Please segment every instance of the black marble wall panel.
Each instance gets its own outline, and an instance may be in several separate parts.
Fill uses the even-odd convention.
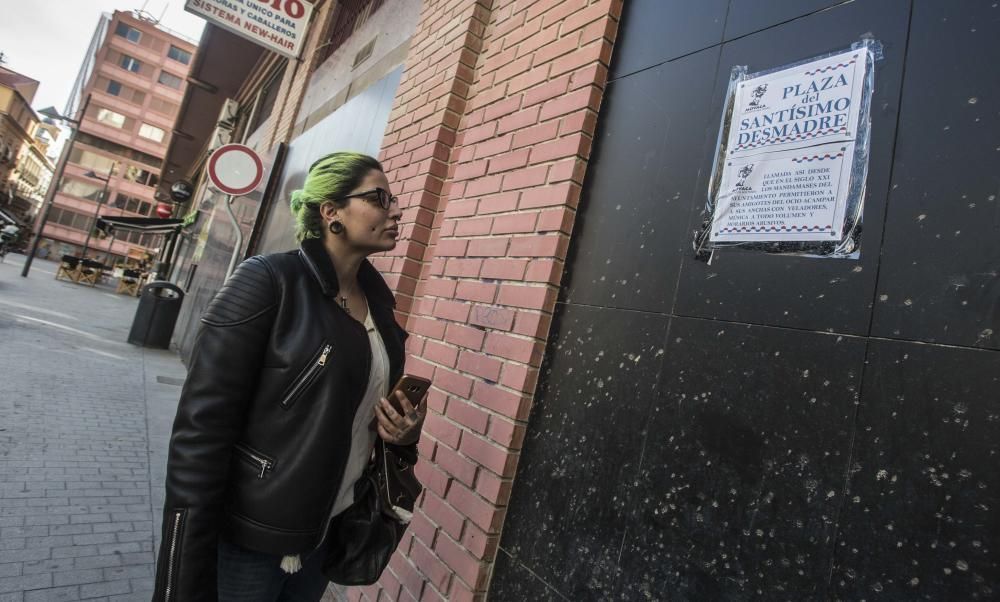
[[[669,319],[659,315],[569,305],[562,308],[553,329],[549,358],[543,370],[546,384],[539,392],[533,407],[514,493],[505,526],[502,549],[512,557],[511,562],[530,568],[540,579],[574,601],[601,600],[614,586],[620,569],[617,561],[628,522],[628,508],[642,456],[649,410],[656,398],[656,386]],[[519,578],[512,574],[496,581],[506,591],[521,591],[507,581]]]
[[[721,42],[729,0],[701,0],[694,2],[687,0],[631,0],[625,4],[623,14],[611,66],[610,79],[616,79],[696,51],[717,45]]]
[[[621,78],[609,85],[568,263],[568,273],[518,471],[490,593],[490,600],[1000,600],[998,457],[1000,449],[1000,352],[997,348],[1000,239],[998,161],[1000,149],[999,79],[990,71],[1000,49],[996,3],[914,1],[904,1],[755,3],[733,0],[729,8],[731,41]],[[867,31],[884,44],[885,58],[876,65],[872,149],[860,260],[824,260],[721,251],[711,266],[692,260],[690,232],[700,220],[728,72],[735,63],[763,69],[846,47]],[[657,14],[651,3],[635,2],[630,19]],[[770,17],[737,24],[752,4]],[[622,189],[634,192],[632,207],[619,200]],[[679,204],[689,213],[676,224]]]
[[[556,601],[563,602],[567,599],[556,590],[546,584],[526,567],[515,560],[504,550],[500,549],[497,554],[495,562],[494,577],[491,583],[489,598],[493,600],[500,600],[541,602]]]
[[[703,74],[714,71],[718,58],[718,48],[695,54],[616,81],[608,86],[602,110],[602,128],[594,150],[576,224],[574,253],[564,276],[563,299],[569,302],[655,311],[669,311],[674,292],[690,207],[699,169],[699,156],[686,145],[690,140],[702,140],[710,124],[709,105],[713,82]]]
[[[856,457],[836,552],[837,564],[833,577],[837,599],[932,600],[1000,600],[1000,423],[1000,352],[965,349],[908,342],[872,340],[864,381]]]
[[[845,2],[845,0],[769,0],[765,1],[757,0],[730,0],[725,29],[725,40],[730,40],[739,37],[837,5]]]
[[[865,348],[862,338],[673,317],[657,401],[651,415],[620,565],[622,572],[616,599],[740,600],[745,599],[818,599],[823,593],[831,564],[837,514],[844,490]]]
[[[754,72],[845,48],[869,31],[885,46],[885,59],[876,63],[875,84],[872,105],[872,140],[860,260],[840,260],[771,255],[727,249],[717,253],[711,265],[695,260],[691,251],[684,254],[675,310],[678,314],[816,330],[824,330],[865,335],[870,321],[893,144],[906,37],[907,10],[888,10],[899,3],[859,1],[806,17],[724,44],[712,110],[715,120],[709,146],[693,140],[689,145],[709,148],[701,160],[702,174],[695,196],[701,205],[694,209],[691,227],[700,226],[718,127],[731,66],[746,65]]]
[[[882,267],[879,279],[873,335],[1000,349],[1000,170],[1000,76],[996,73],[1000,58],[1000,9],[995,2],[971,2],[949,3],[927,1],[915,3],[899,133],[886,225]]]

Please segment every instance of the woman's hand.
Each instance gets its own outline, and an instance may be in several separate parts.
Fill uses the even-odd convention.
[[[375,409],[378,435],[387,443],[398,445],[409,445],[417,441],[426,415],[426,394],[417,407],[413,407],[408,398],[400,391],[395,391],[399,407],[403,410],[402,416],[386,398],[381,398]]]

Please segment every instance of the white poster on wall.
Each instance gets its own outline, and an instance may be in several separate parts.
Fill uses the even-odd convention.
[[[718,204],[711,226],[712,239],[720,242],[745,241],[836,241],[840,238],[847,198],[854,150],[854,142],[819,145],[806,148],[727,159],[719,189]]]
[[[716,208],[710,233],[711,240],[719,242],[819,241],[838,241],[842,233],[861,109],[867,49],[860,48],[739,82],[736,89]]]
[[[185,10],[268,49],[293,59],[298,58],[304,44],[313,6],[311,2],[304,0],[185,0]]]

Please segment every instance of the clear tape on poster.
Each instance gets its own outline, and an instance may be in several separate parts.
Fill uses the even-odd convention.
[[[851,161],[849,186],[845,203],[843,225],[839,237],[829,241],[769,241],[723,242],[710,240],[710,231],[716,219],[717,200],[723,173],[723,164],[726,159],[738,87],[741,82],[775,73],[838,55],[848,51],[844,49],[750,74],[747,66],[736,66],[732,68],[719,132],[701,228],[694,233],[693,246],[696,259],[711,263],[715,251],[731,247],[768,253],[796,255],[821,258],[859,259],[863,223],[863,213],[870,148],[871,118],[871,100],[874,87],[874,62],[883,59],[883,49],[880,42],[869,36],[863,36],[861,40],[851,45],[850,51],[864,50],[865,66],[863,75],[856,135],[853,141],[853,157]]]

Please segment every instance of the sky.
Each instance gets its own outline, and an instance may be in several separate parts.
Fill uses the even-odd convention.
[[[0,21],[0,49],[5,59],[4,66],[39,81],[40,85],[32,105],[36,110],[52,106],[62,113],[102,11],[143,9],[157,18],[163,15],[159,24],[197,42],[206,21],[183,10],[185,0],[22,0],[18,2],[5,2]]]

